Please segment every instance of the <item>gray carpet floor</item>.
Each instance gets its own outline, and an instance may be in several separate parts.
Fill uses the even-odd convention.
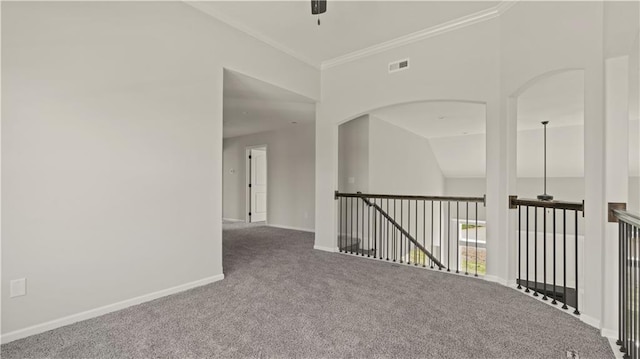
[[[2,346],[2,359],[55,357],[66,358],[435,358],[565,358],[566,350],[576,350],[581,358],[614,358],[607,341],[597,331],[571,316],[509,288],[476,279],[313,250],[313,234],[267,227],[225,224],[223,247],[225,280],[17,341]]]

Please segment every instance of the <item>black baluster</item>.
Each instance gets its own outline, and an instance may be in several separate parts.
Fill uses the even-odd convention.
[[[637,340],[638,336],[636,322],[637,324],[637,315],[635,311],[635,306],[637,299],[636,285],[637,279],[637,275],[636,271],[637,265],[637,257],[636,255],[637,243],[635,239],[635,228],[632,226],[630,226],[631,236],[631,253],[630,257],[631,263],[631,279],[630,294],[631,296],[630,301],[631,325],[632,350],[630,354],[632,358],[637,358],[638,343]]]
[[[422,199],[423,205],[423,248],[426,248],[426,201]],[[423,267],[426,267],[426,260],[427,256],[424,252],[423,255],[422,261]]]
[[[376,240],[377,238],[377,234],[378,234],[376,230],[378,221],[378,211],[377,211],[374,206],[373,225],[373,239],[374,247],[375,247]],[[373,203],[375,206],[376,201],[375,197],[374,199],[373,197]],[[374,257],[375,257],[376,250],[374,248]],[[380,222],[382,219],[382,217],[380,217]]]
[[[448,207],[447,211],[448,213],[447,218],[448,216],[447,227],[447,272],[450,272],[450,256],[451,252],[450,243],[450,222],[451,224],[450,217],[450,212],[451,208],[450,207],[451,203],[452,202],[448,201]]]
[[[416,198],[415,205],[415,238],[417,242],[419,240],[418,233],[418,201]],[[418,250],[417,246],[413,246],[415,247],[414,261],[414,265],[418,266],[418,260],[417,262],[418,254]]]
[[[387,231],[386,242],[386,259],[388,262],[389,258],[389,231],[390,223],[387,219],[386,224]],[[389,213],[389,200],[387,197],[386,202],[386,213]],[[382,259],[382,255],[381,258],[379,259]]]
[[[633,306],[635,307],[633,311],[634,315],[634,341],[632,342],[637,344],[633,346],[635,352],[634,358],[638,358],[638,315],[640,308],[638,308],[640,301],[638,298],[638,243],[638,236],[639,232],[638,227],[633,226],[633,241],[634,245],[633,266],[635,275],[632,287],[634,296]]]
[[[339,226],[338,239],[338,243],[339,251],[342,252],[342,245],[343,217],[344,215],[342,207],[342,197],[338,197],[339,217]]]
[[[628,246],[629,240],[627,228],[627,224],[625,222],[624,227],[624,231],[625,239],[623,245],[623,265],[624,275],[623,286],[624,294],[623,299],[624,303],[623,308],[624,321],[623,330],[624,335],[623,338],[624,344],[621,351],[626,353],[629,345],[628,334],[628,294],[629,290],[628,285]]]
[[[401,231],[400,234],[400,251],[399,255],[400,259],[400,263],[403,263],[403,253],[404,255],[403,249],[404,235]],[[401,203],[400,207],[401,211],[400,212],[401,216],[400,221],[400,226],[401,228],[404,224],[403,217],[403,201],[401,198],[400,203]]]
[[[627,282],[626,285],[626,300],[625,309],[627,313],[627,318],[626,322],[628,327],[626,330],[627,334],[627,343],[626,350],[627,358],[632,352],[632,348],[633,344],[630,328],[630,324],[632,321],[632,313],[629,307],[631,302],[632,294],[633,289],[631,285],[631,265],[632,261],[631,254],[631,243],[632,239],[631,234],[631,226],[627,223],[627,234],[626,249],[625,258],[626,272],[627,270],[626,277]]]
[[[393,229],[393,262],[396,262],[397,252],[397,231],[395,227]],[[396,199],[394,199],[393,202],[393,214],[394,212],[393,218],[395,222],[396,219]]]
[[[384,222],[385,220],[381,213],[374,207],[374,213],[380,213],[380,222],[378,225],[379,229],[376,242],[374,239],[373,244],[375,248],[372,256],[375,260],[377,258],[382,259],[382,254],[384,250]],[[380,203],[379,206],[382,211],[384,204],[384,199],[380,199]],[[376,229],[373,230],[376,231]]]
[[[372,226],[371,219],[371,206],[367,204],[367,244],[368,242],[367,249],[367,257],[370,257],[371,242],[372,236],[371,230]],[[374,258],[375,256],[375,251],[374,253]]]
[[[362,197],[358,203],[360,203],[361,207],[361,220],[360,227],[361,247],[359,253],[362,257],[365,253],[364,246],[365,248],[365,241],[364,243],[365,235],[364,231],[365,221],[365,216],[364,197]],[[367,241],[367,250],[371,249],[370,248]]]
[[[434,202],[432,199],[431,204],[431,239],[430,237],[431,243],[431,252],[433,255],[434,249]],[[430,268],[432,269],[434,268],[433,263],[433,262],[430,258]]]
[[[521,283],[522,279],[521,274],[521,234],[522,227],[521,222],[521,206],[519,205],[517,206],[518,210],[518,262],[518,283],[517,288],[521,290]]]
[[[407,228],[407,232],[410,236],[411,227],[410,223],[411,217],[411,200],[408,200],[407,225],[406,230]],[[410,265],[411,263],[411,250],[412,252],[411,246],[412,244],[407,235],[407,248],[408,252],[407,257],[407,264]]]
[[[546,213],[546,209],[542,207],[543,215],[543,295],[542,299],[546,301],[547,300],[546,291],[547,293],[546,270]]]
[[[578,211],[576,210],[574,211],[575,215],[575,258],[575,293],[576,297],[574,315],[580,315],[578,302],[579,296],[579,284],[578,279],[579,281],[578,274],[579,276],[578,267],[578,259],[579,261],[578,252],[579,241],[578,238]]]
[[[537,248],[538,250],[537,243],[537,219],[538,207],[534,207],[534,289],[533,296],[538,296],[537,269]]]
[[[618,313],[618,338],[616,344],[620,346],[622,343],[622,314],[621,316],[622,310],[622,269],[621,265],[622,261],[621,251],[622,235],[622,222],[618,220],[618,255],[619,259],[618,278],[618,304],[619,308]]]
[[[636,256],[637,243],[635,239],[635,228],[632,226],[630,226],[631,236],[631,253],[630,257],[631,263],[631,270],[630,303],[631,323],[631,327],[632,349],[630,354],[632,358],[637,358],[638,343],[637,340],[638,336],[636,322],[637,324],[637,315],[634,309],[635,309],[637,298],[636,287],[637,277],[636,269],[637,267],[637,254]]]
[[[479,203],[475,202],[475,275],[477,278],[478,274],[478,204]]]
[[[619,327],[617,345],[622,346],[623,318],[622,311],[623,313],[623,284],[622,277],[623,273],[622,269],[623,263],[622,249],[623,243],[623,225],[622,221],[618,221],[618,234],[619,232],[618,245],[619,267],[618,269],[619,273],[618,277],[619,281],[618,292],[619,305],[618,316],[618,325]]]
[[[556,279],[556,209],[553,209],[553,263],[553,299],[552,304],[557,304]]]
[[[526,233],[525,237],[526,243],[526,260],[525,258],[526,266],[526,281],[525,292],[528,293],[530,292],[529,271],[530,273],[529,266],[529,211],[529,206],[526,206]]]
[[[442,201],[439,201],[439,253],[438,258],[442,264],[442,262],[442,213]],[[441,268],[439,265],[438,270],[442,270],[442,266]]]
[[[459,273],[459,267],[460,269],[459,262],[459,256],[460,258],[459,249],[459,226],[460,228],[459,219],[459,203],[460,202],[456,201],[456,229],[456,263],[457,267],[456,269],[456,273]]]
[[[469,203],[468,200],[465,204],[466,210],[465,208],[465,213],[464,217],[466,222],[465,223],[466,226],[464,230],[465,230],[465,234],[466,240],[464,241],[465,245],[466,246],[464,252],[465,250],[464,256],[465,254],[464,267],[464,273],[465,275],[469,275]]]
[[[359,226],[359,198],[355,198],[356,202],[356,253],[354,254],[359,255],[358,251],[360,250],[361,244],[361,238],[360,240],[361,234],[358,232],[360,231]]]
[[[353,253],[353,222],[354,224],[353,217],[354,213],[353,206],[353,197],[351,197],[349,198],[350,206],[350,210],[351,208],[350,214],[351,212],[350,219],[350,241],[349,250],[352,255]]]
[[[635,358],[636,341],[635,340],[634,326],[636,319],[636,317],[633,312],[633,303],[635,300],[635,292],[636,290],[633,284],[635,281],[634,269],[635,265],[635,259],[633,256],[634,252],[633,228],[629,225],[629,251],[628,255],[629,261],[629,319],[629,345],[627,348],[627,353],[631,358]]]
[[[566,209],[563,209],[563,284],[564,288],[563,299],[563,304],[562,309],[568,309],[567,302],[567,260],[566,237]]]
[[[625,239],[623,245],[623,258],[624,282],[623,286],[624,294],[623,299],[624,303],[623,308],[624,320],[623,331],[624,335],[623,338],[624,344],[620,351],[627,353],[627,348],[629,347],[628,328],[629,319],[628,318],[629,311],[628,310],[628,297],[629,293],[628,282],[628,248],[629,240],[627,228],[627,224],[625,222],[624,229]],[[628,359],[628,354],[624,356]]]

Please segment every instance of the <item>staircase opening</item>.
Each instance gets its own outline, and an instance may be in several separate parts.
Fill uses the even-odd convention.
[[[339,215],[338,246],[340,251],[418,266],[435,268],[481,276],[486,273],[486,218],[484,205],[486,156],[485,124],[486,110],[484,104],[464,101],[423,101],[395,105],[374,110],[341,124],[338,129],[339,141],[339,159],[337,205]]]

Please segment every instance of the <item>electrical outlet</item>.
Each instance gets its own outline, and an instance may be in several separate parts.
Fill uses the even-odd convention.
[[[10,281],[10,298],[27,295],[26,294],[26,278],[22,278]]]

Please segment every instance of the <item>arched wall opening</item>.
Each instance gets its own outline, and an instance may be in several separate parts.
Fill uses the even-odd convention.
[[[516,150],[509,167],[511,186],[514,194],[521,198],[536,199],[543,195],[551,195],[555,201],[582,202],[585,198],[585,75],[583,69],[570,68],[547,72],[528,81],[510,97],[511,111],[512,139]],[[575,305],[576,279],[582,279],[584,271],[584,221],[581,213],[577,218],[573,212],[525,206],[519,209],[510,224],[512,238],[517,238],[521,250],[513,257],[521,259],[515,267],[522,284],[528,283],[527,287],[534,288],[553,284],[556,289],[565,285],[570,288],[567,297],[570,306]],[[545,155],[545,126],[546,122],[546,160]],[[575,269],[576,259],[578,263],[577,278]],[[578,253],[576,257],[576,244]]]
[[[480,102],[453,100],[429,100],[396,104],[368,111],[338,124],[338,173],[337,186],[340,193],[357,193],[402,196],[437,196],[433,201],[390,199],[376,201],[392,217],[428,248],[448,269],[465,271],[482,275],[486,274],[486,211],[483,203],[469,203],[443,200],[439,197],[482,197],[486,192],[486,105]],[[338,203],[338,248],[353,250],[354,242],[361,254],[385,251],[368,236],[380,236],[369,228],[374,220],[370,214],[362,215],[369,210],[360,200],[345,200]],[[409,245],[402,248],[396,237],[389,246],[394,260],[425,265],[423,254]]]

